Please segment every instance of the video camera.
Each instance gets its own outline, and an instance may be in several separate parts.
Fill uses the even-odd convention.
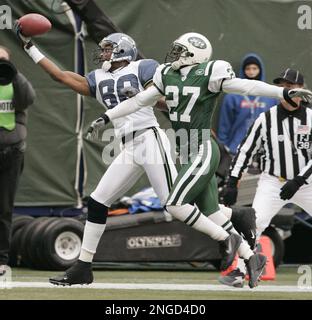
[[[4,86],[5,85],[11,84],[13,80],[17,73],[17,71],[14,65],[9,61],[4,59],[0,59],[0,85]]]

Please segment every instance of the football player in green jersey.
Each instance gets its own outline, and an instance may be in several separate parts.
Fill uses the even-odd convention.
[[[180,220],[217,240],[229,240],[224,250],[224,255],[228,254],[230,249],[234,252],[238,249],[238,254],[245,259],[247,270],[250,276],[249,287],[256,286],[266,263],[266,257],[260,254],[254,254],[246,242],[241,239],[236,233],[224,210],[220,210],[218,203],[218,192],[215,174],[219,161],[219,151],[215,142],[210,136],[211,120],[216,104],[217,98],[221,92],[233,93],[245,95],[265,96],[288,100],[292,104],[291,98],[297,96],[308,98],[312,96],[312,92],[304,89],[297,89],[289,90],[270,85],[260,81],[236,78],[231,66],[228,62],[220,60],[211,61],[212,48],[208,39],[203,35],[196,33],[186,33],[173,42],[172,48],[167,56],[166,63],[159,66],[153,78],[154,85],[142,92],[109,110],[98,119],[93,122],[90,128],[90,132],[94,131],[103,126],[111,120],[125,116],[141,108],[156,103],[163,95],[165,97],[172,126],[177,131],[183,130],[188,141],[183,141],[181,147],[187,145],[187,160],[183,162],[168,198],[166,206],[167,211]],[[223,269],[228,261],[224,261]]]

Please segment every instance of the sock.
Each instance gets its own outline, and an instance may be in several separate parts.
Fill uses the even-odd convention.
[[[106,224],[101,224],[95,223],[88,221],[87,220],[85,226],[84,230],[82,246],[79,258],[79,260],[86,262],[92,262],[93,258],[94,255],[100,239],[105,230]]]
[[[239,271],[241,272],[245,274],[246,274],[246,267],[245,263],[243,259],[239,258],[238,261],[237,265],[237,269],[241,270]]]
[[[220,210],[217,211],[213,213],[208,216],[212,221],[226,230],[231,229],[232,225],[231,221],[230,221],[224,213]]]
[[[231,222],[224,214],[221,210],[220,210],[210,215],[209,214],[209,219],[210,219],[217,224],[223,228],[229,233],[234,233],[238,234],[238,233],[233,226]],[[245,259],[248,259],[254,254],[247,242],[243,239],[238,249],[238,253],[239,257],[241,257]]]
[[[237,252],[238,252],[239,257],[244,259],[247,260],[253,255],[254,255],[254,253],[251,249],[249,245],[246,241],[247,240],[242,239],[242,241],[239,247]]]
[[[172,205],[166,206],[166,210],[176,218],[181,221],[185,223],[195,229],[208,235],[213,239],[219,241],[225,240],[229,235],[223,228],[216,224],[199,211],[199,209],[189,204],[185,204],[177,206]]]
[[[81,248],[80,254],[78,260],[80,261],[91,263],[93,260],[94,253],[92,253],[88,251],[85,249]]]
[[[230,220],[231,220],[232,214],[232,209],[223,205],[224,204],[219,204],[219,207],[223,214]]]

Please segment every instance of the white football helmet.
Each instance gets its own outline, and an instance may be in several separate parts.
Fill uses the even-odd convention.
[[[166,57],[166,62],[172,62],[172,68],[176,70],[180,69],[183,66],[198,64],[209,61],[211,57],[212,53],[212,47],[209,40],[204,36],[198,33],[192,32],[181,35],[181,36],[173,42],[171,50]]]

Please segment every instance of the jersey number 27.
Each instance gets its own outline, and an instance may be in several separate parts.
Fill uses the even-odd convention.
[[[191,122],[191,118],[190,114],[200,94],[200,87],[185,86],[182,90],[182,96],[188,97],[187,96],[191,95],[191,96],[187,105],[183,112],[181,114],[174,110],[179,106],[180,101],[179,100],[179,86],[172,86],[170,85],[165,87],[166,100],[167,106],[170,108],[169,113],[169,117],[171,121]]]

